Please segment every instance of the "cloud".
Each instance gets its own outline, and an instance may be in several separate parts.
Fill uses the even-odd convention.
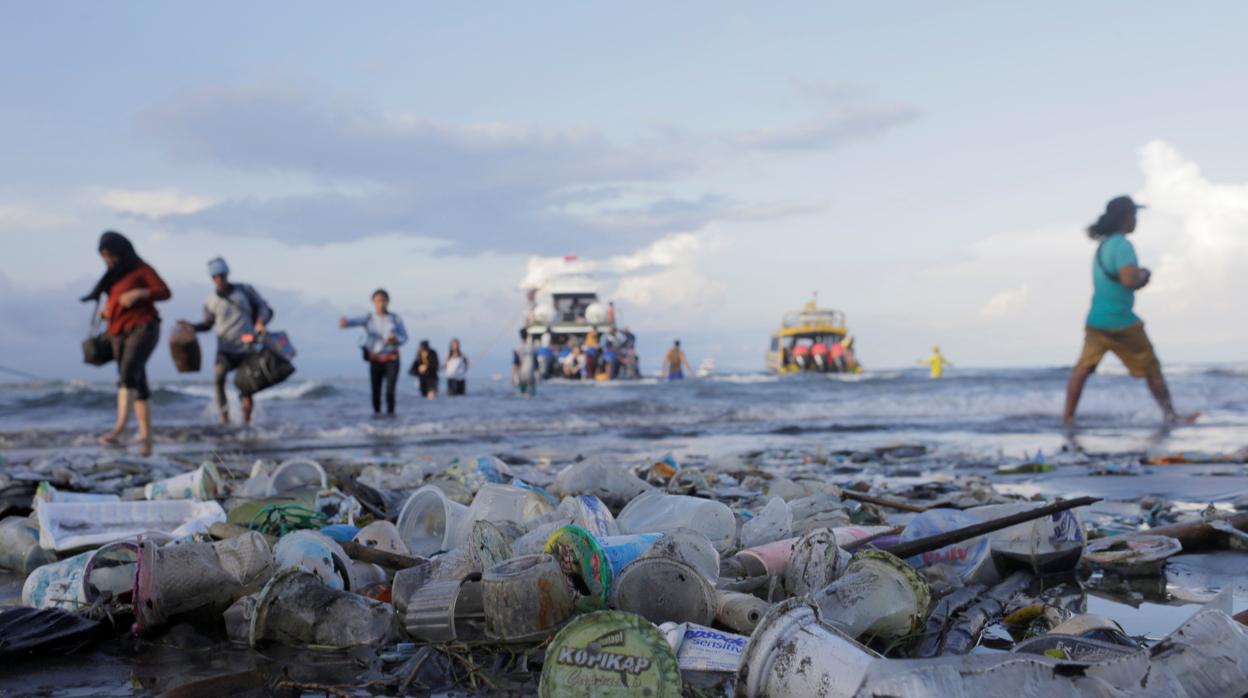
[[[7,229],[19,230],[24,229],[39,229],[50,228],[67,225],[73,223],[75,219],[69,216],[43,211],[24,205],[8,205],[0,204],[0,230]]]
[[[1030,288],[1027,284],[1023,285],[997,293],[981,307],[980,312],[984,316],[992,318],[998,318],[1013,314],[1025,304],[1029,296]]]
[[[212,198],[184,193],[176,189],[169,188],[157,190],[141,190],[107,189],[98,194],[95,198],[96,202],[123,213],[146,218],[157,218],[174,214],[190,215],[201,211],[217,203]]]
[[[598,256],[625,253],[674,233],[696,231],[717,220],[752,219],[791,212],[793,204],[758,206],[721,192],[701,191],[689,181],[717,163],[732,162],[740,149],[818,149],[873,135],[911,118],[906,108],[855,98],[834,103],[816,122],[725,139],[690,135],[673,128],[657,129],[625,143],[589,127],[543,128],[499,121],[469,124],[440,123],[415,114],[382,110],[285,86],[261,85],[204,89],[176,97],[147,110],[138,123],[146,137],[180,160],[302,183],[301,188],[274,194],[228,199],[201,207],[177,198],[179,206],[155,215],[170,231],[229,232],[267,236],[297,244],[319,244],[393,233],[442,241],[441,254],[473,255],[488,251],[558,254],[570,251]],[[173,198],[144,201],[149,212]],[[134,209],[132,197],[123,202]]]

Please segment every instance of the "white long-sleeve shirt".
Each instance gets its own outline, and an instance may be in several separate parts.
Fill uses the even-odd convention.
[[[363,345],[369,353],[376,356],[382,356],[398,353],[398,347],[406,342],[408,338],[402,319],[394,313],[388,313],[384,315],[372,313],[367,315],[348,319],[346,325],[350,327],[363,327],[366,332]],[[397,343],[391,344],[386,341],[392,336]]]

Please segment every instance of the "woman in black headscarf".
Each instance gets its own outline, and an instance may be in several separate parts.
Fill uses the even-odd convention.
[[[85,302],[90,301],[100,302],[101,295],[108,295],[99,316],[108,322],[107,331],[118,367],[119,381],[116,422],[114,428],[100,437],[100,443],[107,445],[117,445],[133,408],[138,423],[141,455],[149,455],[151,448],[151,418],[148,400],[150,392],[146,376],[146,363],[159,340],[160,318],[154,304],[171,298],[170,290],[154,269],[139,257],[130,241],[118,232],[107,231],[101,237],[97,248],[108,269],[90,292],[80,299]]]

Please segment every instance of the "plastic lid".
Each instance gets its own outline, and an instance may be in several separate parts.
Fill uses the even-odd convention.
[[[570,623],[554,637],[546,653],[539,688],[541,698],[559,698],[564,696],[635,697],[659,698],[681,696],[682,685],[676,657],[663,635],[654,625],[637,615],[615,611],[602,611],[581,616]]]

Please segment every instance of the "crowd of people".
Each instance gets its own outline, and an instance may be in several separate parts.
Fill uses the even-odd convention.
[[[521,354],[530,353],[534,361],[534,370],[539,380],[547,380],[559,377],[571,380],[586,380],[607,381],[640,377],[639,361],[637,353],[635,336],[626,328],[601,332],[596,328],[592,328],[581,338],[572,335],[564,343],[556,344],[549,333],[543,334],[537,339],[525,337],[513,356],[513,366],[520,366]]]
[[[828,337],[819,336],[810,338],[797,338],[790,347],[784,350],[784,363],[800,371],[809,371],[839,373],[854,372],[858,370],[858,363],[854,353],[853,338],[849,336],[843,337],[836,336]]]

